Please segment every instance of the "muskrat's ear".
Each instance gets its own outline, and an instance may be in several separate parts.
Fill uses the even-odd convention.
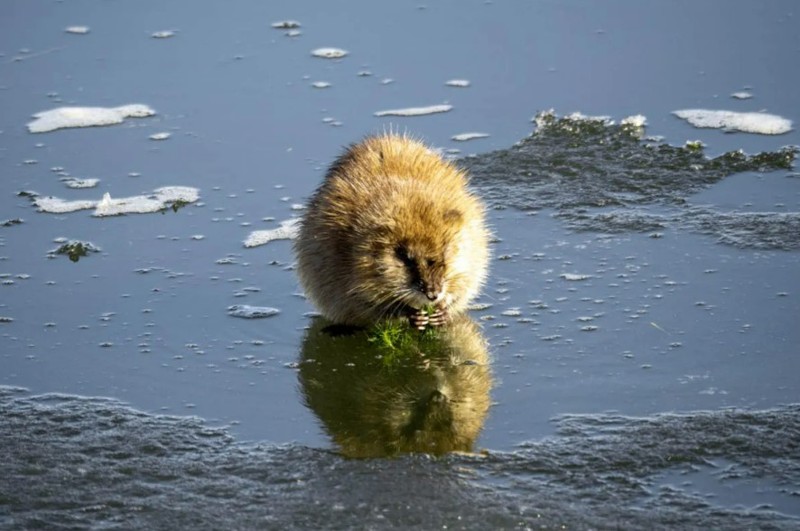
[[[444,212],[443,217],[443,221],[450,223],[456,223],[462,221],[463,215],[461,211],[457,209],[449,209]]]

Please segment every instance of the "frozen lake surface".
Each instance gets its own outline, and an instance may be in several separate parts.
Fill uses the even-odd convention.
[[[234,528],[531,528],[796,528],[800,523],[800,175],[796,166],[800,35],[793,2],[537,3],[451,2],[416,4],[248,2],[101,3],[9,0],[0,23],[0,384],[0,527]],[[337,339],[318,334],[315,310],[302,298],[293,269],[290,239],[305,202],[341,148],[365,135],[390,129],[417,135],[471,171],[474,190],[487,201],[494,239],[490,280],[469,318],[479,326],[452,341],[452,356],[388,376],[367,363],[368,343],[337,355]],[[451,408],[473,453],[352,460],[360,435],[380,432],[388,454],[407,450],[392,430],[371,432],[395,404],[357,389],[425,390],[445,382],[488,409],[472,416]],[[449,448],[433,429],[430,440]]]

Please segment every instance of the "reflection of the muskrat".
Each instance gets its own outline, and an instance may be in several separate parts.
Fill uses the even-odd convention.
[[[342,453],[350,457],[374,457],[416,452],[438,455],[454,451],[470,452],[482,427],[490,405],[491,376],[486,343],[477,325],[467,317],[457,317],[452,323],[435,331],[433,335],[411,331],[410,346],[397,357],[387,356],[386,350],[369,341],[369,334],[362,329],[342,334],[323,319],[316,319],[306,335],[302,347],[299,378],[306,405],[315,413]]]

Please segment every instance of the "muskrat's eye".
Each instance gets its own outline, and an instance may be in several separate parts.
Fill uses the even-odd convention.
[[[408,266],[413,265],[414,261],[405,246],[399,245],[395,249],[395,256],[404,264]]]
[[[433,267],[435,264],[436,263],[434,259],[430,259],[430,258],[426,260],[426,263],[428,267]]]

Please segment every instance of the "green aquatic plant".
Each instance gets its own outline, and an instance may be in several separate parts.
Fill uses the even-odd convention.
[[[167,204],[167,205],[160,209],[161,214],[165,214],[168,209],[172,209],[172,211],[176,213],[182,208],[192,203],[183,199],[177,199],[172,202]]]
[[[78,262],[82,257],[86,257],[91,252],[99,252],[100,249],[90,242],[77,241],[73,240],[63,244],[49,253],[51,255],[67,255],[71,262]]]

